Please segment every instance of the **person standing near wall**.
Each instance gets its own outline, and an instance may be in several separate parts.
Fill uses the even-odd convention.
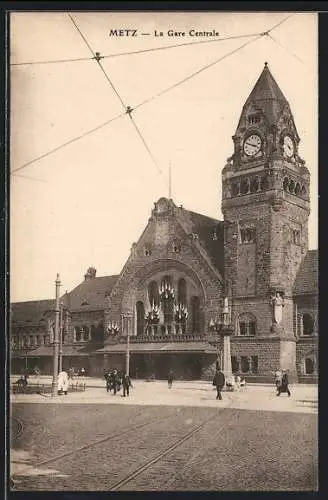
[[[168,388],[171,389],[172,387],[173,382],[174,378],[173,372],[174,371],[170,370],[168,376]]]

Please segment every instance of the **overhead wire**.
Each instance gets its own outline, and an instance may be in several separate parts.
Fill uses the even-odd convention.
[[[195,76],[218,63],[233,54],[237,52],[246,46],[262,37],[262,34],[248,41],[237,48],[212,62],[192,73],[186,77],[181,80],[148,98],[143,101],[135,106],[134,107],[135,110],[161,96],[188,81]]]
[[[261,33],[254,33],[252,34],[246,34],[223,37],[216,39],[205,40],[201,40],[190,42],[184,42],[184,43],[168,45],[132,51],[116,53],[112,54],[102,55],[101,59],[120,57],[131,55],[143,54],[144,53],[160,51],[172,49],[181,47],[198,45],[202,44],[215,43],[242,38],[248,38],[259,35]],[[71,62],[90,61],[96,58],[95,57],[83,57],[79,58],[72,58],[55,60],[35,61],[24,62],[10,63],[10,66],[35,65],[46,64],[67,63]]]
[[[96,54],[79,28],[77,24],[71,15],[68,12],[68,16],[72,22],[82,38],[95,59],[102,70],[103,73],[107,80],[110,84],[113,90],[119,99],[121,103],[126,111],[126,107],[120,95],[111,80],[106,73],[103,68]]]
[[[50,155],[64,147],[77,141],[108,125],[117,119],[129,114],[132,121],[148,152],[154,161],[154,158],[142,135],[136,124],[133,120],[130,112],[120,97],[120,100],[125,109],[124,113],[119,114],[94,128],[79,135],[43,154],[24,164],[17,168],[12,170],[11,174],[20,170]],[[216,64],[224,59],[240,50],[247,45],[266,35],[267,36],[274,30],[290,18],[294,13],[285,18],[268,30],[262,33],[230,52],[225,55],[193,73],[182,80],[153,96],[134,106],[133,110],[137,109],[149,102],[189,80],[203,71]],[[92,49],[81,33],[82,38],[84,39],[90,51],[94,54]],[[76,24],[70,15],[69,15],[73,23],[80,32]],[[104,70],[103,71],[108,80],[108,76]],[[90,59],[97,59],[96,55]],[[156,168],[159,168],[156,161]]]
[[[17,174],[13,172],[13,176],[22,178],[34,181],[37,181],[46,183],[48,182],[44,179],[37,178],[24,175],[20,174]]]
[[[305,64],[304,62],[298,55],[291,51],[274,37],[269,33],[268,35],[271,40],[286,51],[287,52],[292,55],[292,56],[298,60],[303,64]]]
[[[119,118],[123,117],[126,113],[121,113],[97,126],[67,141],[47,152],[39,156],[15,169],[12,170],[11,175],[15,172],[19,171],[28,166],[46,157],[68,145],[73,143],[97,131],[113,122]]]
[[[116,94],[125,110],[125,113],[130,117],[131,121],[135,128],[141,140],[152,160],[156,167],[159,172],[163,175],[163,173],[153,155],[146,141],[131,115],[132,109],[125,104],[121,96],[115,87],[110,78],[106,72],[100,61],[100,56],[95,52],[93,50],[86,38],[81,31],[72,16],[68,14],[69,17],[85,42],[87,46],[93,55],[104,75],[106,79],[109,83],[112,89]]]
[[[163,172],[158,165],[153,155],[144,138],[135,121],[131,115],[130,113],[129,117],[130,116],[131,121],[135,128],[139,136],[148,152],[153,161],[157,168],[158,172],[162,175],[164,175]]]
[[[159,97],[182,84],[188,81],[192,78],[197,75],[220,62],[231,55],[237,52],[246,46],[256,41],[264,36],[268,36],[273,30],[277,28],[295,14],[291,14],[269,29],[263,32],[258,35],[254,35],[254,38],[241,45],[235,49],[196,71],[179,81],[156,94],[146,99],[140,103],[134,106],[134,109],[137,109],[146,104]]]

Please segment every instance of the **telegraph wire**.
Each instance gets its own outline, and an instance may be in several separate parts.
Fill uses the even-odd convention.
[[[146,104],[150,102],[156,98],[161,96],[171,90],[188,81],[202,72],[220,62],[231,55],[237,52],[246,46],[256,41],[265,36],[269,36],[272,31],[277,28],[285,22],[295,14],[291,14],[272,27],[258,35],[254,35],[254,38],[241,45],[232,51],[226,54],[218,59],[194,72],[178,82],[165,89],[145,100],[133,107],[137,109]]]
[[[95,58],[91,57],[81,57],[81,58],[54,60],[36,61],[22,62],[14,63],[10,63],[10,66],[16,66],[35,65],[50,64],[63,63],[76,62],[92,60]]]
[[[262,33],[251,40],[248,41],[234,50],[215,61],[193,73],[184,79],[133,107],[134,110],[162,95],[170,90],[187,81],[198,74],[240,50],[247,45],[258,40],[260,38],[264,36],[269,36],[270,32],[272,31],[289,19],[293,14],[291,14],[268,30]],[[125,107],[125,113],[120,114],[90,130],[66,142],[39,156],[15,169],[12,170],[11,175],[36,162],[46,157],[68,145],[73,143],[94,132],[100,129],[126,114],[130,114],[132,110],[129,106],[127,107]],[[96,59],[100,58],[93,51],[87,41],[86,43],[94,56],[92,59]],[[143,142],[154,162],[154,159],[143,137],[141,136]],[[140,132],[134,122],[133,123],[140,136]],[[68,13],[74,25],[76,24]],[[155,163],[157,168],[159,168],[156,162]]]
[[[135,121],[133,117],[132,117],[130,113],[129,116],[133,125],[145,147],[154,163],[159,173],[163,176],[164,176],[163,172],[160,168],[155,159],[142,134]]]
[[[304,62],[298,55],[291,51],[274,37],[269,33],[268,35],[271,40],[286,51],[288,53],[298,60],[303,64],[305,64]]]
[[[74,138],[67,141],[47,152],[24,164],[17,168],[12,170],[11,175],[15,174],[13,173],[21,170],[26,167],[46,157],[68,145],[73,143],[94,132],[95,132],[108,125],[119,118],[123,117],[126,113],[122,113],[118,115],[87,131]]]
[[[72,16],[68,14],[69,17],[78,31],[96,60],[105,77],[116,94],[125,110],[125,114],[126,114],[130,117],[131,121],[135,128],[140,138],[146,149],[157,169],[159,173],[163,175],[163,173],[160,168],[153,155],[141,132],[132,117],[132,113],[133,109],[129,106],[126,106],[119,93],[113,84],[111,80],[102,65],[100,61],[101,57],[99,53],[94,52],[87,40],[78,27]]]
[[[69,13],[68,15],[69,17],[81,36],[88,48],[92,54],[94,59],[96,60],[104,75],[113,90],[120,101],[125,110],[126,110],[126,106],[117,90],[109,77],[105,71],[103,67],[100,62],[100,56],[96,53],[95,53],[85,37],[81,31],[73,18]]]
[[[136,51],[123,52],[105,55],[101,56],[101,59],[120,57],[131,55],[143,54],[144,53],[167,50],[174,48],[189,46],[203,44],[214,43],[237,39],[242,38],[249,38],[255,36],[260,35],[260,33],[255,33],[251,34],[246,34],[223,37],[224,38],[205,40],[200,40],[192,42],[187,42],[145,49],[136,50]],[[97,57],[87,57],[64,59],[55,60],[35,61],[26,62],[10,63],[10,66],[35,65],[46,64],[66,63],[73,62],[90,61],[95,59]]]
[[[256,37],[248,41],[237,48],[212,62],[192,73],[183,79],[179,81],[147,99],[133,107],[135,110],[159,97],[173,89],[188,81],[195,76],[196,76],[202,72],[220,62],[224,59],[237,52],[243,48],[251,43],[256,41],[265,34],[261,34]]]
[[[49,181],[45,181],[47,180],[37,178],[24,175],[20,174],[17,174],[13,172],[12,174],[13,176],[22,178],[34,181],[37,181],[46,183]]]
[[[164,46],[145,49],[142,49],[135,51],[124,52],[104,55],[100,58],[111,58],[124,56],[129,55],[133,55],[150,52],[164,50],[181,47],[188,46],[210,43],[215,43],[224,41],[248,37],[254,37],[259,35],[262,33],[255,33],[253,34],[246,34],[230,36],[222,38],[217,39],[205,40],[199,40],[191,42],[186,42],[179,44],[175,44]],[[49,64],[64,63],[73,62],[88,61],[92,60],[96,58],[93,53],[93,57],[87,57],[64,59],[55,60],[37,61],[26,62],[10,63],[10,66]],[[282,24],[295,14],[291,14],[281,21],[267,32],[268,33]],[[80,35],[84,38],[82,34]],[[90,46],[90,50],[92,50]]]

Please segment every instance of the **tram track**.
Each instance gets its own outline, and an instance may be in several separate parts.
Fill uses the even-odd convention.
[[[108,491],[119,491],[121,487],[126,485],[166,457],[168,455],[181,446],[190,439],[198,432],[202,430],[205,426],[217,418],[216,414],[211,417],[195,427],[179,439],[174,443],[163,450],[154,457],[138,467],[134,471],[127,475],[123,478],[112,485],[111,486]],[[220,414],[222,415],[223,412],[231,407],[233,402],[232,397],[230,400],[230,404],[224,408]],[[218,430],[220,432],[225,425],[224,423]],[[199,455],[199,451],[197,455]]]
[[[24,428],[22,420],[17,417],[12,417],[11,420],[11,437],[12,441],[17,440],[23,432]]]
[[[76,454],[80,453],[81,451],[88,450],[93,447],[103,444],[114,439],[123,437],[138,430],[151,425],[162,421],[167,420],[167,416],[163,417],[157,417],[142,423],[119,430],[118,431],[103,438],[91,442],[79,447],[56,456],[35,464],[36,467],[42,467],[49,464],[67,457]],[[137,416],[137,417],[141,416],[145,412],[141,411]],[[175,413],[171,413],[173,414],[169,416],[174,416]]]
[[[34,462],[33,467],[40,468],[69,457],[74,460],[77,455],[80,464],[75,472],[79,475],[83,469],[80,457],[84,452],[88,453],[92,449],[100,456],[106,456],[107,443],[112,442],[108,450],[120,450],[125,447],[132,457],[125,466],[130,470],[122,477],[122,468],[111,469],[111,474],[101,474],[103,480],[107,477],[105,491],[117,491],[122,490],[136,479],[154,467],[153,474],[157,474],[155,466],[163,460],[165,465],[165,460],[169,461],[175,458],[174,452],[180,448],[215,419],[221,419],[226,411],[232,407],[233,399],[227,395],[228,404],[222,408],[219,401],[217,411],[211,417],[199,422],[186,433],[185,425],[189,425],[194,418],[192,414],[184,414],[179,424],[171,428],[169,423],[166,431],[162,426],[163,422],[176,418],[178,412],[187,410],[174,407],[168,416],[157,416],[132,426],[125,427],[101,438],[39,462]],[[139,451],[139,458],[134,457],[135,449],[144,449],[148,459],[139,465],[142,459]],[[149,426],[148,434],[142,433],[134,444],[137,431]],[[138,418],[145,414],[143,408],[134,418]],[[200,454],[202,450],[196,448],[194,457]],[[219,433],[226,424],[226,418],[225,421],[218,429]],[[174,481],[174,474],[170,473],[168,479]],[[89,473],[82,472],[85,481]],[[135,470],[130,469],[136,465]],[[146,435],[149,435],[148,441]]]

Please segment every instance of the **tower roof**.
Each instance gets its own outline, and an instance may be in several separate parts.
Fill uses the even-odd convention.
[[[267,63],[265,63],[264,68],[248,98],[244,106],[244,109],[251,105],[258,109],[262,110],[266,117],[270,125],[277,123],[282,111],[287,104],[288,107],[288,102],[282,92],[270,71]]]

